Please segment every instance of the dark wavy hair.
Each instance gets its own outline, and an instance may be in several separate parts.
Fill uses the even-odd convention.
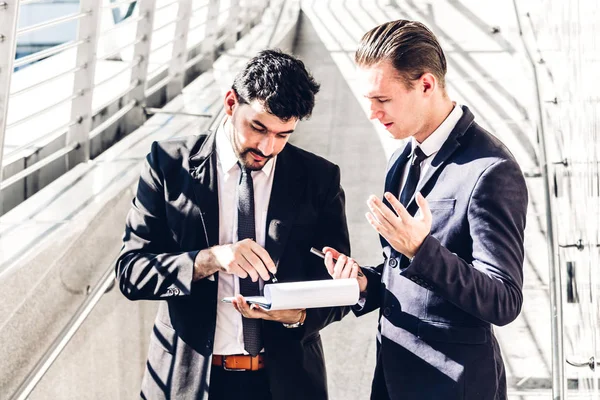
[[[268,112],[285,121],[295,118],[300,120],[310,116],[314,107],[315,97],[321,87],[308,71],[302,61],[279,50],[263,50],[250,60],[234,80],[232,87],[236,94],[240,103],[248,103],[258,99]]]

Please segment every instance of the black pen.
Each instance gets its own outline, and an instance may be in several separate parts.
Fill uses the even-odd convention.
[[[268,272],[271,278],[271,282],[274,283],[278,283],[278,281],[274,273],[273,273],[269,271]]]
[[[311,247],[310,252],[318,256],[323,259],[325,259],[325,253],[313,247]],[[357,273],[357,275],[361,277],[365,275],[359,270]],[[333,263],[337,262],[337,258],[333,258]]]

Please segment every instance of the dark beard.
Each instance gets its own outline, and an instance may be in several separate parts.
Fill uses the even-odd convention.
[[[261,153],[253,149],[247,149],[238,155],[238,160],[243,164],[245,168],[252,171],[256,171],[261,170],[272,157],[272,156],[266,157],[268,156],[265,156]],[[265,158],[264,163],[260,166],[248,165],[247,160],[247,156],[251,153],[253,153]]]

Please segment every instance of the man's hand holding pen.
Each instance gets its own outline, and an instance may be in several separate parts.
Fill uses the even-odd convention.
[[[216,246],[200,251],[196,257],[194,269],[194,280],[200,279],[218,272],[224,272],[236,275],[243,279],[249,277],[255,282],[260,278],[266,281],[278,282],[275,277],[276,267],[268,253],[264,248],[251,239],[245,239],[235,243]]]
[[[367,289],[367,280],[360,267],[354,259],[345,255],[330,247],[324,247],[323,249],[325,265],[330,275],[335,279],[354,278],[358,280],[360,291],[364,293]]]

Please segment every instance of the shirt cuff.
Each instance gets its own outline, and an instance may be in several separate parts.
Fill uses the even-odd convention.
[[[353,306],[351,307],[356,311],[361,311],[364,307],[366,303],[367,299],[367,293],[366,291],[364,292],[360,292],[360,294],[358,302]]]

